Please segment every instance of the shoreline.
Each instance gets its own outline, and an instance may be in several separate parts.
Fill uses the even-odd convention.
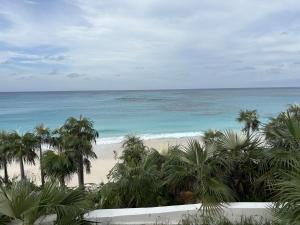
[[[107,144],[98,142],[93,147],[96,154],[98,158],[94,160],[91,160],[91,174],[85,174],[85,184],[98,184],[107,182],[107,175],[116,163],[118,159],[115,159],[115,152],[119,157],[122,152],[122,142],[116,143],[111,143]],[[167,138],[143,139],[145,145],[150,148],[162,149],[167,147],[170,145],[185,145],[190,138],[202,139],[200,135],[196,136],[189,136],[174,138]],[[32,165],[24,163],[25,173],[28,178],[36,183],[40,183],[40,169],[39,160],[36,160],[36,164]],[[8,167],[8,171],[10,179],[20,174],[19,168],[19,164],[16,162],[12,162]],[[73,187],[78,185],[77,174],[74,174],[70,179],[65,181],[68,187]]]
[[[192,137],[203,136],[203,133],[205,132],[200,132],[192,131],[190,132],[180,132],[160,133],[147,133],[139,135],[137,134],[133,134],[131,135],[139,137],[144,141],[161,139],[176,139],[181,138]],[[127,135],[122,135],[124,136],[120,136],[102,137],[98,139],[97,140],[97,145],[108,144],[118,144],[123,142],[126,136]]]

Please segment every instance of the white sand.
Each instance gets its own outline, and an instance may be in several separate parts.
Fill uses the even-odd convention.
[[[92,161],[92,166],[90,174],[85,174],[85,183],[93,183],[98,184],[102,182],[106,182],[107,178],[106,177],[111,168],[115,165],[116,161],[114,155],[114,151],[120,156],[122,149],[121,147],[122,143],[115,144],[98,144],[94,146],[94,150],[99,158]],[[185,137],[183,138],[168,138],[145,140],[144,142],[146,146],[155,148],[160,149],[167,147],[169,145],[173,145],[180,144],[185,145],[190,137]],[[36,165],[31,165],[25,164],[25,172],[27,177],[28,177],[37,183],[40,183],[40,175],[38,159]],[[16,163],[12,163],[8,168],[8,172],[10,177],[19,176],[20,172],[19,165]],[[76,174],[67,182],[69,186],[76,186],[78,183]],[[3,169],[0,173],[3,174]]]

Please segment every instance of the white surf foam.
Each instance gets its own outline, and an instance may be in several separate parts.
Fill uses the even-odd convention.
[[[179,133],[171,133],[153,134],[146,134],[136,135],[139,137],[143,140],[159,139],[166,138],[175,138],[192,137],[199,136],[203,135],[203,132],[183,132]],[[106,137],[100,138],[97,140],[97,144],[111,144],[120,143],[124,140],[125,136],[119,136],[117,137]]]

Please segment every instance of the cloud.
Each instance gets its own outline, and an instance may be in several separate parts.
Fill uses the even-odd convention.
[[[15,78],[17,79],[15,80],[32,80],[36,78],[33,76],[20,76]]]
[[[265,70],[268,74],[280,74],[284,72],[282,68],[278,67],[271,67]]]
[[[86,75],[85,74],[75,73],[69,73],[71,74],[67,74],[66,76],[71,79],[85,77]]]
[[[48,75],[53,76],[58,74],[58,69],[55,68],[51,70],[48,74]]]
[[[44,58],[49,60],[52,61],[58,61],[58,62],[62,61],[66,59],[66,56],[62,55],[51,55],[49,56],[45,56]]]
[[[38,3],[35,1],[29,0],[25,0],[23,1],[27,4],[33,4],[33,5]]]
[[[249,83],[258,84],[265,79],[276,80],[279,74],[297,78],[300,64],[295,63],[299,56],[300,44],[300,3],[293,0],[266,2],[258,0],[249,1],[185,0],[162,1],[156,0],[114,0],[106,1],[80,0],[66,1],[62,0],[48,1],[15,1],[4,0],[0,6],[0,75],[16,72],[20,74],[32,74],[36,77],[43,76],[58,86],[65,84],[65,88],[80,89],[83,84],[92,89],[195,88],[224,87],[241,87]],[[13,81],[0,79],[0,88],[14,88]],[[278,68],[281,63],[287,66]],[[64,79],[70,81],[66,85]]]
[[[235,68],[233,71],[241,72],[246,71],[252,71],[256,70],[256,68],[252,66],[245,66],[243,67]]]
[[[10,60],[8,59],[3,59],[1,60],[0,61],[0,66],[2,64],[3,65],[11,63],[10,62]]]
[[[63,55],[49,55],[37,54],[27,53],[16,51],[0,51],[0,64],[6,64],[10,63],[19,64],[38,64],[36,63],[43,64],[58,64],[63,63],[63,62],[67,57]]]

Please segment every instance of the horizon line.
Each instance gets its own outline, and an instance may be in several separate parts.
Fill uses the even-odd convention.
[[[51,90],[44,91],[42,90],[38,91],[32,90],[34,91],[0,91],[0,93],[36,93],[55,92],[120,92],[139,91],[163,91],[190,90],[221,90],[240,89],[281,89],[296,88],[300,88],[300,86],[271,86],[269,87],[227,87],[217,88],[219,87],[213,88],[175,88],[155,89],[115,89],[89,90]]]

